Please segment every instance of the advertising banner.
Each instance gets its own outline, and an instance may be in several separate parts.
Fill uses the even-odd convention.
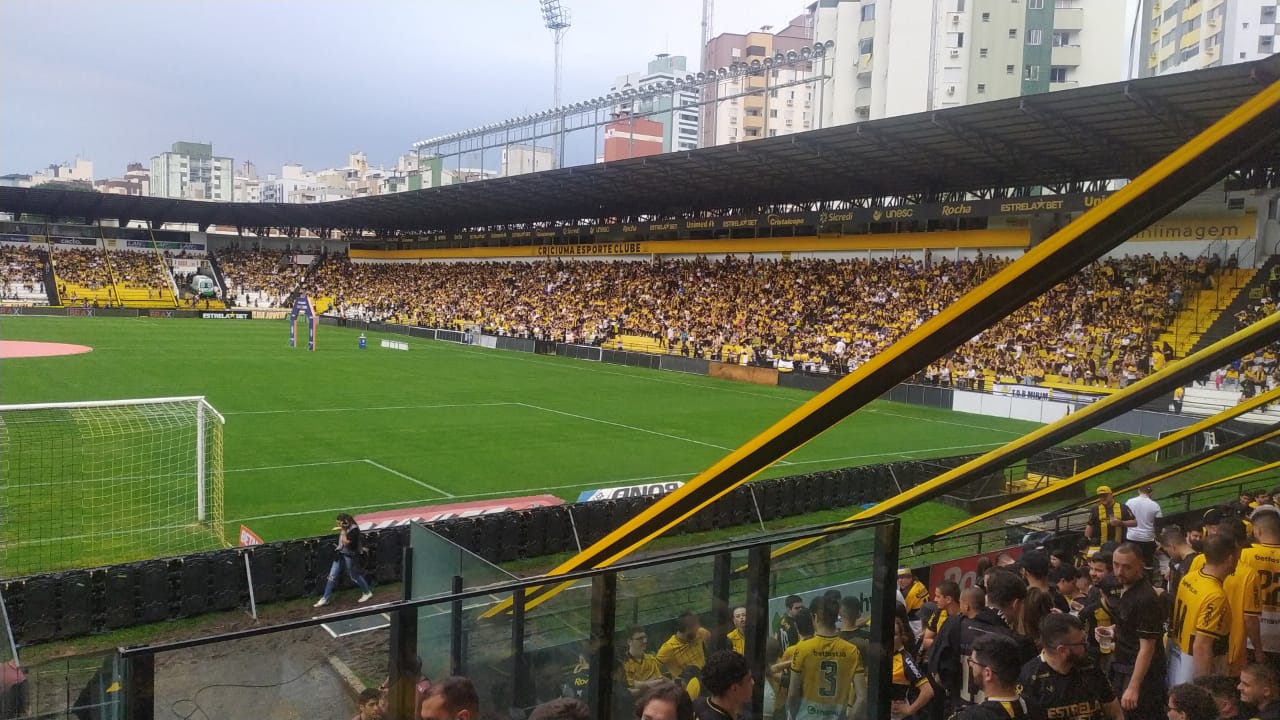
[[[259,545],[265,543],[260,537],[246,526],[241,524],[239,534],[239,546],[243,547]]]
[[[1006,553],[1015,560],[1021,557],[1022,551],[1022,546],[1012,546],[1004,549],[957,559],[938,562],[930,567],[929,588],[934,588],[945,579],[956,582],[962,590],[972,587],[975,583],[977,565],[979,558],[985,557],[995,564],[1000,553]]]
[[[246,320],[251,319],[252,315],[251,311],[200,311],[198,316],[204,319],[239,320]]]
[[[654,496],[660,496],[670,493],[682,486],[684,482],[667,482],[603,488],[594,490],[588,490],[581,492],[578,498],[578,502],[585,502],[611,500],[633,497]]]
[[[460,517],[474,517],[480,515],[563,505],[563,499],[549,495],[536,495],[471,502],[431,505],[410,508],[369,513],[354,516],[358,526],[363,530],[377,529],[405,525],[415,521],[426,523]]]

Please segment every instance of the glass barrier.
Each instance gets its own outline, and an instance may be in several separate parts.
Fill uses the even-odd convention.
[[[122,689],[122,659],[115,653],[99,653],[47,661],[30,666],[20,666],[10,658],[0,668],[0,717],[7,720],[93,718],[101,720],[115,720],[125,717],[125,707]]]
[[[882,652],[892,610],[897,562],[897,519],[885,518],[865,523],[810,528],[655,555],[609,568],[567,575],[559,586],[546,586],[546,580],[495,579],[493,567],[458,554],[443,538],[426,530],[412,534],[408,599],[201,639],[120,651],[128,718],[177,717],[355,717],[361,697],[385,704],[384,718],[420,718],[424,692],[450,675],[463,675],[474,690],[481,717],[523,718],[536,705],[564,697],[587,703],[593,718],[632,718],[637,700],[655,684],[675,682],[657,689],[701,698],[711,693],[701,674],[707,663],[737,663],[754,681],[741,701],[752,718],[782,707],[791,680],[822,694],[820,704],[867,707],[861,717],[887,717],[890,658]],[[789,680],[781,636],[800,639],[785,619],[790,595],[797,595],[819,615],[818,635],[841,632],[840,598],[862,618],[860,659],[834,675],[829,663]],[[799,539],[813,543],[783,554]],[[864,671],[854,683],[853,665]],[[807,673],[823,673],[818,684]],[[456,716],[456,707],[440,716]]]

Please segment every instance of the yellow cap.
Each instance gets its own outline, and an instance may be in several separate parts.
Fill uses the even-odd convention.
[[[900,567],[898,571],[898,577],[905,576],[909,576],[913,574],[910,568],[906,567]]]
[[[1096,495],[1107,495],[1112,494],[1112,489],[1108,486],[1104,485],[1098,487],[1096,491]]]

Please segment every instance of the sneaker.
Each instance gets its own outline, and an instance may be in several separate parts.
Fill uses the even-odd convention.
[[[327,605],[329,602],[329,598],[322,597],[314,603],[313,607],[321,607]]]
[[[374,594],[371,592],[366,592],[361,595],[358,601],[359,603],[363,603],[370,599]]]

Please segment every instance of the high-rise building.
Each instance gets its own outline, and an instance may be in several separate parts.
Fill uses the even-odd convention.
[[[234,166],[231,158],[214,156],[211,143],[175,142],[171,150],[151,158],[151,172],[150,195],[158,197],[179,198],[200,200],[231,201],[234,187]]]
[[[819,127],[885,117],[1125,79],[1127,27],[1124,2],[1115,0],[892,0],[819,0],[810,7],[816,42],[835,41],[834,53],[818,63],[828,76],[817,99]]]
[[[524,144],[512,144],[503,148],[501,159],[501,175],[505,177],[554,169],[553,149],[549,147],[540,147]]]
[[[613,113],[620,118],[631,116],[662,124],[662,152],[670,152],[692,150],[698,147],[700,116],[697,106],[698,94],[693,90],[674,90],[670,92],[636,99],[625,99],[613,108]],[[624,93],[629,90],[641,91],[664,87],[687,74],[687,59],[683,56],[660,54],[649,62],[645,71],[618,77],[609,92]]]
[[[607,162],[638,157],[642,157],[661,154],[665,151],[663,129],[662,124],[647,118],[624,115],[605,126],[603,156],[597,159]]]
[[[813,76],[816,63],[801,63],[766,69],[753,73],[729,75],[705,86],[701,118],[703,147],[800,132],[814,127],[815,84],[804,82]],[[779,33],[773,33],[770,26],[746,34],[724,33],[711,39],[704,51],[708,69],[712,70],[737,64],[748,64],[811,46],[813,41],[811,15],[797,16]]]
[[[1279,0],[1142,0],[1138,15],[1140,26],[1138,46],[1135,50],[1138,75],[1144,77],[1254,60],[1273,54],[1280,45],[1280,27],[1277,22]]]

